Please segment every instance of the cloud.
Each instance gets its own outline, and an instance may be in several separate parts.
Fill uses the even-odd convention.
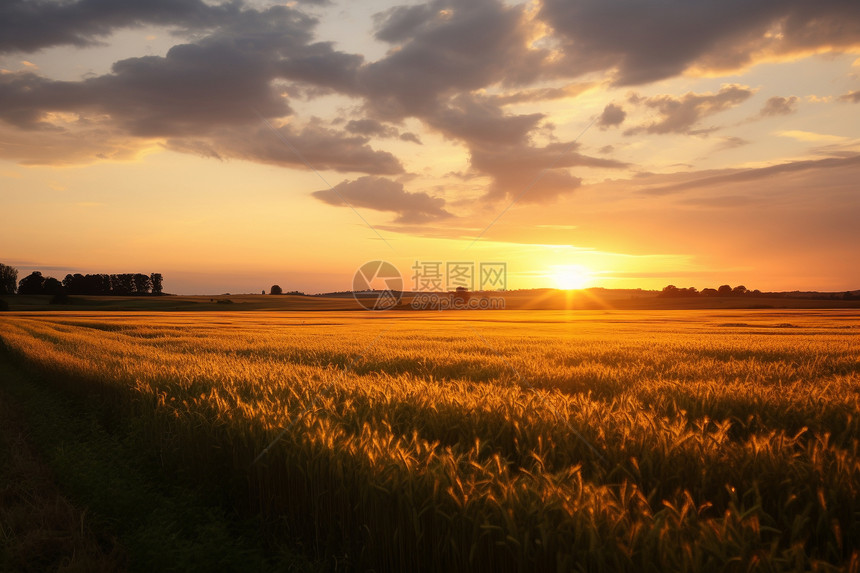
[[[318,88],[325,88],[344,93],[355,93],[360,68],[364,62],[363,56],[335,51],[333,42],[318,42],[301,48],[292,52],[280,51],[282,56],[273,68],[280,75],[286,78],[309,84]]]
[[[568,169],[577,166],[616,169],[624,168],[629,165],[619,161],[586,156],[577,152],[578,144],[567,142],[563,143],[553,143],[543,147],[520,145],[496,145],[476,146],[471,149],[471,165],[473,170],[491,177],[492,181],[486,193],[487,199],[499,199],[507,197],[523,203],[537,203],[553,201],[560,196],[571,193],[581,186],[581,179],[571,174]]]
[[[388,9],[374,16],[374,38],[389,45],[389,51],[375,62],[337,50],[333,42],[317,41],[314,35],[317,19],[295,4],[265,8],[238,0],[214,5],[201,0],[149,1],[72,0],[64,2],[10,0],[0,5],[0,51],[34,50],[57,45],[93,46],[121,28],[148,25],[165,26],[182,41],[163,56],[133,57],[116,62],[110,73],[77,81],[55,81],[33,70],[0,74],[0,125],[5,138],[0,155],[24,161],[65,163],[103,157],[129,158],[155,145],[219,160],[240,159],[298,168],[325,169],[376,176],[403,174],[403,164],[393,154],[372,148],[372,138],[394,138],[421,145],[418,134],[401,131],[404,119],[415,118],[426,128],[463,145],[468,155],[468,176],[485,178],[487,199],[512,198],[536,180],[525,201],[551,201],[581,185],[574,168],[624,169],[626,163],[582,155],[576,146],[557,141],[553,125],[544,113],[525,113],[506,106],[575,97],[608,81],[597,79],[573,80],[591,71],[612,75],[616,84],[636,84],[699,70],[734,69],[770,56],[848,48],[858,43],[855,3],[821,0],[814,11],[800,0],[751,2],[706,0],[674,6],[644,5],[638,1],[544,0],[538,9],[501,0],[439,0]],[[624,133],[704,133],[715,128],[700,125],[703,119],[746,101],[755,90],[730,84],[713,93],[633,97],[628,105],[607,104],[597,123],[601,128],[632,124],[626,115],[636,106],[655,115],[652,121],[633,126]],[[335,130],[329,123],[293,117],[297,98],[309,97],[331,92],[353,99],[354,116],[345,117]],[[761,115],[780,115],[795,109],[796,96],[768,99]],[[741,144],[726,137],[722,149]],[[263,123],[262,118],[277,126],[275,135]],[[33,144],[39,137],[48,143],[43,150]]]
[[[369,137],[392,138],[397,138],[401,140],[422,145],[422,141],[417,134],[410,132],[401,132],[395,127],[373,119],[363,118],[364,119],[350,120],[345,127],[346,131],[352,133]]]
[[[70,117],[66,120],[56,120],[63,128],[38,130],[25,130],[0,123],[0,158],[13,160],[25,165],[52,165],[56,166],[89,164],[101,161],[133,161],[146,151],[159,149],[155,141],[143,138],[130,138],[109,124],[81,122],[74,117]]]
[[[414,133],[410,132],[405,132],[400,134],[399,138],[403,141],[411,142],[416,144],[423,145],[423,143],[419,137],[419,136]]]
[[[0,53],[14,51],[32,52],[52,46],[69,45],[81,47],[95,45],[118,29],[151,24],[198,30],[208,28],[235,17],[239,11],[240,3],[230,2],[219,5],[209,5],[200,0],[177,0],[168,2],[140,0],[106,2],[99,0],[81,0],[70,2],[61,2],[42,0],[5,0],[0,5]]]
[[[730,136],[726,137],[722,137],[720,143],[716,145],[713,151],[715,152],[727,150],[749,145],[751,141],[735,136]]]
[[[705,0],[693,2],[650,3],[637,0],[577,0],[543,0],[538,17],[551,28],[560,46],[553,68],[556,73],[574,76],[594,71],[614,70],[616,85],[643,84],[688,73],[738,70],[760,61],[772,60],[802,54],[845,51],[860,46],[860,5],[850,0],[822,0],[812,3],[805,0],[789,0],[750,2],[742,0]]]
[[[796,96],[785,97],[775,96],[768,99],[762,108],[759,113],[760,117],[768,117],[788,115],[795,112],[798,99]]]
[[[561,87],[549,88],[540,88],[508,92],[487,97],[493,104],[502,106],[512,104],[574,98],[589,90],[593,89],[599,85],[597,82],[583,82],[581,83],[571,83]]]
[[[393,8],[376,15],[376,38],[396,46],[386,57],[363,67],[359,75],[359,94],[366,98],[366,105],[376,116],[399,118],[408,116],[423,117],[440,108],[440,104],[451,97],[498,83],[510,86],[524,85],[538,77],[548,52],[531,47],[532,33],[524,6],[509,6],[497,0],[437,0],[423,5]]]
[[[516,115],[506,114],[498,107],[485,100],[464,94],[456,97],[449,104],[433,109],[431,114],[425,115],[423,119],[431,126],[439,130],[447,136],[463,140],[469,143],[480,142],[504,144],[511,144],[524,142],[531,131],[535,129],[544,115],[539,113]]]
[[[776,135],[783,137],[788,137],[799,141],[812,142],[827,142],[834,143],[845,142],[849,140],[847,137],[799,130],[785,130],[775,132]]]
[[[290,8],[275,6],[264,11],[248,10],[236,11],[229,21],[194,43],[179,44],[171,48],[165,56],[148,56],[124,59],[113,64],[111,73],[78,81],[56,81],[28,72],[0,75],[0,119],[21,127],[36,127],[47,112],[65,112],[109,116],[112,122],[132,135],[147,137],[199,134],[224,125],[240,125],[258,121],[258,114],[268,117],[282,117],[291,114],[289,103],[273,81],[282,76],[283,53],[300,60],[308,51],[319,52],[318,45],[307,46],[313,21]]]
[[[451,217],[451,213],[444,209],[445,201],[441,198],[435,198],[423,192],[410,193],[405,190],[403,184],[381,177],[365,176],[354,180],[347,180],[337,184],[333,188],[313,192],[314,197],[330,205],[360,207],[380,211],[397,213],[397,217],[394,222],[404,224],[420,224]]]
[[[347,132],[368,136],[391,137],[395,137],[399,135],[398,130],[392,126],[386,125],[376,120],[364,118],[366,119],[351,120],[347,123],[345,128]]]
[[[463,142],[469,151],[469,176],[482,175],[491,179],[485,198],[499,199],[520,191],[540,170],[546,170],[536,188],[527,194],[531,201],[550,200],[577,187],[581,181],[566,170],[569,160],[553,166],[558,150],[535,146],[531,135],[538,129],[552,129],[540,123],[546,118],[542,113],[511,114],[502,109],[504,105],[574,96],[594,86],[593,82],[538,89],[514,89],[538,79],[550,54],[548,50],[534,47],[534,26],[523,5],[512,6],[496,0],[438,0],[427,4],[390,9],[376,16],[376,38],[395,45],[386,57],[363,67],[359,75],[360,88],[356,93],[364,98],[367,114],[380,120],[399,121],[407,117],[415,117],[447,138]],[[522,164],[525,157],[534,157],[534,167],[521,172],[508,166]],[[488,94],[482,91],[489,85],[498,93]],[[589,162],[582,156],[573,154],[580,164]],[[616,167],[619,162],[607,162]]]
[[[614,104],[607,104],[597,122],[598,126],[604,129],[611,127],[620,125],[623,122],[627,115],[623,108]]]
[[[680,183],[646,188],[639,192],[643,194],[658,196],[680,193],[688,190],[719,185],[727,185],[757,180],[783,174],[813,170],[846,168],[853,169],[860,166],[860,153],[853,156],[821,159],[817,160],[802,160],[790,162],[759,168],[739,170],[726,170],[715,175],[697,174],[694,178]]]
[[[754,91],[748,87],[734,84],[725,85],[715,94],[710,93],[698,94],[690,92],[680,97],[676,97],[669,95],[662,95],[644,98],[635,95],[631,97],[631,103],[640,104],[655,110],[660,114],[661,118],[657,121],[631,128],[625,131],[625,135],[631,135],[640,133],[663,134],[673,133],[690,134],[695,134],[714,130],[696,128],[699,121],[704,118],[740,104],[753,95]]]
[[[348,173],[353,172],[377,175],[391,175],[404,173],[403,166],[393,154],[370,147],[368,137],[349,134],[330,129],[315,123],[309,123],[300,129],[294,128],[289,124],[271,129],[258,121],[256,126],[223,129],[209,134],[205,139],[187,138],[172,138],[167,141],[167,147],[177,151],[193,153],[206,157],[221,158],[233,158],[300,169],[329,170]]]
[[[858,91],[853,91],[839,96],[839,101],[853,103],[860,103],[860,90],[856,90]]]
[[[716,196],[696,197],[686,198],[681,201],[682,204],[708,208],[746,208],[753,204],[759,203],[763,202],[761,198],[754,198],[749,196],[739,195],[726,195],[724,196]]]
[[[29,71],[0,74],[0,122],[18,129],[5,131],[17,138],[0,148],[0,155],[29,163],[89,162],[96,158],[127,158],[143,145],[152,146],[152,140],[164,140],[169,149],[215,158],[238,158],[305,169],[304,161],[265,127],[260,118],[282,118],[293,114],[282,83],[310,78],[326,89],[350,83],[346,69],[356,68],[362,57],[336,53],[328,43],[309,44],[314,20],[293,9],[276,5],[265,10],[243,9],[235,2],[218,13],[227,17],[193,43],[177,44],[164,55],[130,58],[115,62],[110,73],[77,81],[56,81]],[[403,173],[401,163],[390,153],[372,150],[365,135],[338,132],[309,124],[302,128],[279,127],[280,137],[289,140],[314,168],[381,174]],[[54,132],[55,145],[41,149],[29,143],[28,131],[44,134]],[[188,3],[179,3],[173,8],[180,11]],[[64,143],[80,139],[79,147]],[[83,0],[75,5],[79,10],[88,0]]]

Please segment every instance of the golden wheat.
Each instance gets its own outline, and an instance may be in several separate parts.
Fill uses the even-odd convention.
[[[0,318],[0,337],[7,350],[50,374],[52,380],[135,420],[142,446],[188,477],[220,488],[231,503],[262,515],[287,535],[301,536],[321,553],[345,553],[355,569],[475,571],[825,569],[829,566],[857,569],[860,546],[860,314],[853,312],[518,312],[454,313],[83,313],[25,314]]]

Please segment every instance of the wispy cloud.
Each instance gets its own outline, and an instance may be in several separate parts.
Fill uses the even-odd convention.
[[[822,143],[834,143],[846,141],[850,138],[842,136],[832,135],[800,130],[785,130],[775,132],[776,135],[783,137],[792,138],[800,141]]]

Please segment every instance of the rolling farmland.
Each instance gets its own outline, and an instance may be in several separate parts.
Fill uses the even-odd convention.
[[[0,339],[5,353],[48,379],[53,387],[99,404],[117,425],[133,424],[142,454],[161,460],[164,470],[222,493],[224,505],[263,519],[274,536],[299,539],[319,557],[335,556],[344,567],[359,570],[531,571],[858,570],[860,554],[860,312],[854,310],[794,311],[517,311],[448,313],[386,312],[27,313],[0,315]]]

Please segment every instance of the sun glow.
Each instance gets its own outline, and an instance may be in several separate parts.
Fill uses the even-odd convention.
[[[554,282],[555,288],[566,290],[584,289],[589,283],[592,277],[590,272],[587,268],[577,265],[567,265],[563,266],[555,267],[550,275]]]

